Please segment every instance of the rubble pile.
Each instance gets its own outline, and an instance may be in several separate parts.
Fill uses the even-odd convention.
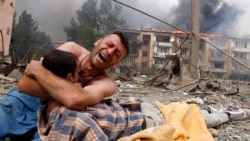
[[[205,123],[207,123],[209,130],[214,137],[215,141],[248,141],[250,138],[249,130],[250,132],[250,83],[248,82],[226,80],[208,79],[201,79],[190,82],[189,89],[181,89],[185,87],[176,87],[173,85],[165,84],[155,86],[151,86],[143,82],[148,82],[149,78],[142,76],[134,76],[130,81],[118,80],[116,82],[118,86],[118,89],[116,93],[112,98],[114,99],[118,99],[123,102],[127,102],[130,97],[134,97],[135,99],[150,103],[156,101],[166,104],[173,102],[182,102],[193,103],[197,104],[200,108],[201,112],[204,116],[208,116],[204,119],[210,119]]]
[[[3,76],[5,75],[0,75],[0,97],[7,95],[6,94],[9,90],[11,88],[15,86],[17,86],[17,80],[9,77]]]

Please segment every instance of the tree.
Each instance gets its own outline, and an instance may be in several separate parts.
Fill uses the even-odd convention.
[[[12,28],[12,34],[10,48],[10,53],[12,60],[22,60],[28,55],[31,59],[35,59],[38,58],[43,55],[54,47],[50,45],[51,41],[51,38],[44,32],[38,31],[38,25],[37,21],[33,20],[32,15],[27,13],[25,9],[19,17],[17,21],[16,16],[16,11],[15,13]]]
[[[77,16],[77,20],[76,21],[73,17],[70,24],[71,25],[63,27],[65,32],[66,32],[68,41],[74,41],[90,50],[92,49],[94,41],[95,41],[101,36],[112,30],[116,29],[119,26],[123,25],[126,21],[122,18],[124,17],[119,17],[121,10],[121,6],[116,5],[118,4],[113,4],[111,0],[103,0],[99,1],[95,0],[88,0],[82,5],[81,9],[76,11]]]
[[[125,20],[121,17],[120,19],[117,15],[120,15],[121,13],[121,6],[120,6],[116,4],[112,9],[112,1],[110,0],[102,0],[101,3],[100,10],[98,12],[99,18],[99,22],[98,24],[101,29],[100,28],[100,32],[101,36],[112,30],[116,29],[118,25],[119,26],[125,24]]]

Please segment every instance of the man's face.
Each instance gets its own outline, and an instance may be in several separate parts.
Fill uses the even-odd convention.
[[[91,65],[96,68],[101,69],[105,69],[121,61],[126,55],[127,50],[121,42],[119,36],[115,34],[112,34],[107,36],[102,39],[97,40],[94,45],[94,47],[90,55]]]

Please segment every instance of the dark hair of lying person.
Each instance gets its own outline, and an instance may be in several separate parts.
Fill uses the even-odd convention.
[[[43,59],[42,64],[45,68],[49,70],[53,73],[60,77],[65,78],[66,78],[69,73],[70,73],[74,76],[75,73],[74,73],[77,67],[77,57],[71,53],[69,52],[64,51],[56,49],[49,52],[49,53],[45,55]]]

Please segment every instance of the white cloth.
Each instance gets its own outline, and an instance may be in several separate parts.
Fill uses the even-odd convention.
[[[162,125],[164,122],[164,118],[162,114],[155,105],[148,103],[143,103],[142,101],[141,106],[141,111],[143,115],[145,118],[146,124],[146,128],[154,127],[155,126]]]

